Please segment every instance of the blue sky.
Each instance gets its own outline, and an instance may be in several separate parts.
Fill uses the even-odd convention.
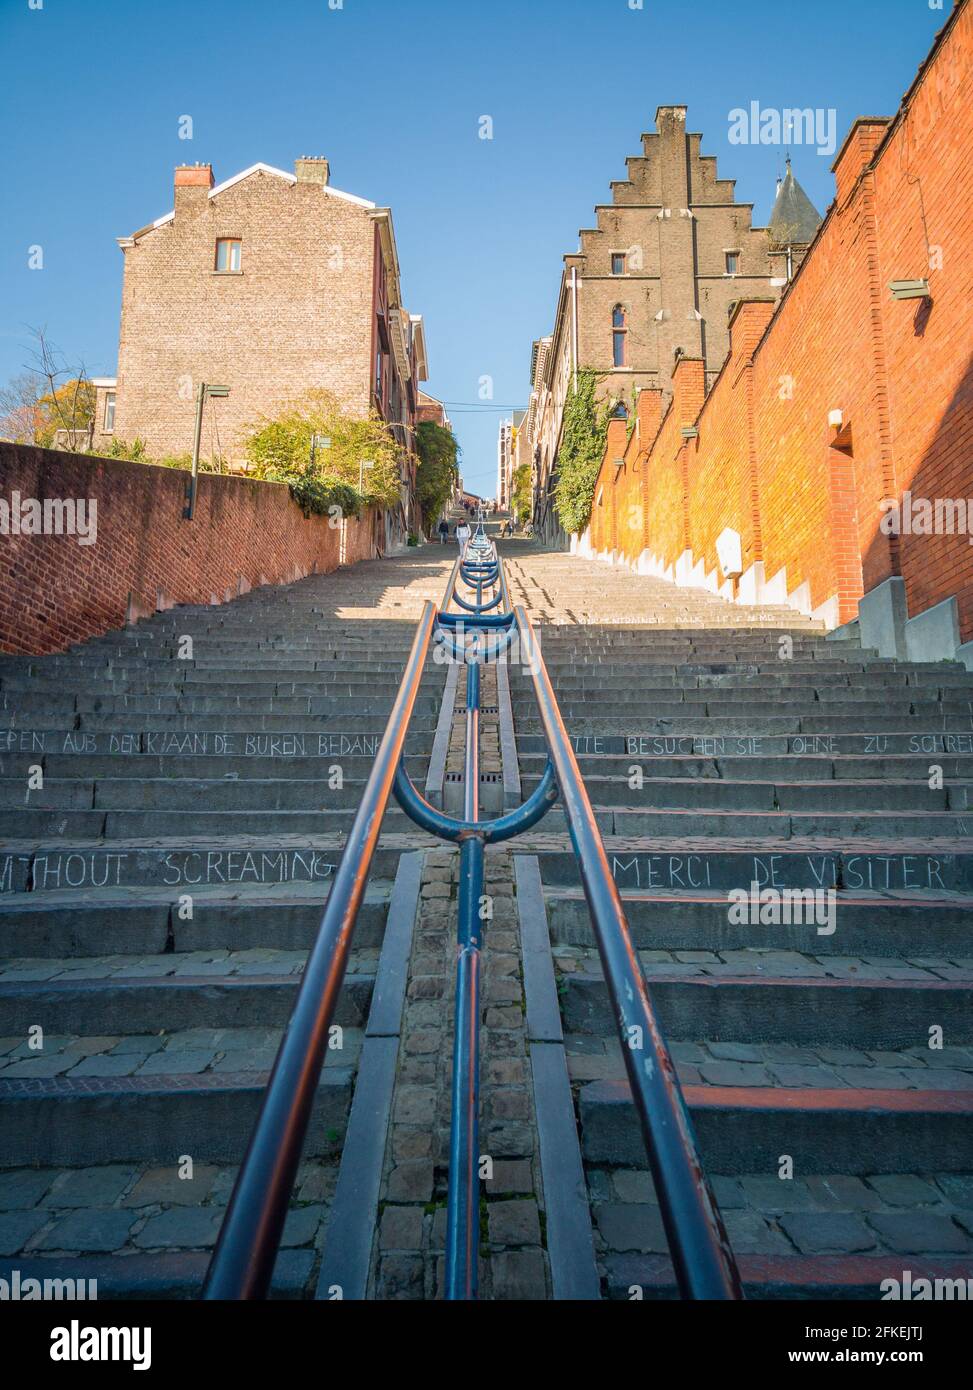
[[[29,355],[28,326],[43,326],[66,355],[97,375],[115,370],[122,261],[115,240],[171,209],[174,164],[209,160],[219,181],[259,160],[288,170],[301,153],[327,154],[336,186],[393,208],[406,304],[426,317],[432,391],[447,401],[462,448],[466,485],[488,495],[494,491],[497,422],[527,399],[531,340],[551,329],[563,254],[577,249],[578,228],[591,225],[593,204],[605,201],[660,104],[688,104],[690,124],[763,226],[769,214],[784,152],[777,147],[729,144],[729,111],[758,100],[762,107],[836,108],[838,144],[857,115],[892,115],[949,11],[920,0],[646,0],[526,0],[341,0],[260,0],[32,0],[0,0],[0,51],[3,55],[0,250],[0,381],[20,372]],[[794,150],[794,171],[822,213],[833,197],[832,159],[806,147]],[[493,377],[494,398],[485,411],[478,394],[482,377]],[[193,116],[193,141],[178,139],[179,116]],[[43,246],[44,269],[26,268],[31,245]],[[493,118],[493,140],[478,138],[483,115]]]

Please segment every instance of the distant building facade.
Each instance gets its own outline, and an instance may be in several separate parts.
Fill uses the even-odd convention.
[[[565,403],[579,369],[592,369],[600,374],[599,398],[614,401],[619,416],[631,417],[640,389],[660,390],[668,400],[674,367],[684,356],[704,361],[707,389],[715,380],[729,350],[729,316],[736,303],[743,298],[777,300],[786,280],[787,245],[772,257],[769,230],[752,226],[752,204],[735,202],[734,181],[719,177],[715,158],[701,154],[701,134],[686,132],[686,106],[663,106],[656,113],[656,131],[642,136],[643,154],[627,159],[628,179],[611,183],[612,202],[595,207],[596,226],[581,230],[579,252],[565,256],[552,334],[534,343],[529,421],[534,477],[534,520],[547,541],[563,540],[551,507]],[[788,213],[796,183],[788,167]],[[794,235],[806,233],[806,215]]]
[[[184,455],[193,444],[196,391],[200,382],[229,386],[229,397],[206,403],[202,456],[220,456],[236,469],[245,466],[243,445],[249,426],[311,390],[327,389],[349,413],[364,417],[373,407],[390,427],[401,446],[401,514],[389,522],[398,534],[417,526],[413,453],[420,384],[428,375],[423,323],[404,308],[391,211],[332,187],[326,158],[297,159],[294,174],[258,163],[216,186],[211,165],[181,166],[175,170],[174,210],[119,241],[125,259],[117,379],[99,379],[93,445],[104,448],[113,437],[144,440],[150,456]]]

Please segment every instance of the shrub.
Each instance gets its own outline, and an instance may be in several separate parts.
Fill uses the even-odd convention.
[[[598,405],[594,397],[599,375],[591,369],[579,370],[576,386],[565,403],[561,445],[557,457],[557,479],[554,489],[554,507],[561,524],[568,533],[582,533],[590,520],[596,482],[604,453],[610,408]]]

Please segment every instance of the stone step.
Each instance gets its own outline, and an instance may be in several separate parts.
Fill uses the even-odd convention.
[[[735,835],[730,846],[718,847],[701,839],[671,842],[610,839],[606,845],[609,867],[620,890],[747,889],[751,883],[778,888],[829,890],[857,890],[932,893],[973,891],[973,841],[914,841],[895,846],[867,840],[849,849],[841,840],[822,836],[812,841],[776,842]],[[543,881],[552,886],[578,887],[580,879],[576,857],[542,842],[536,847]],[[526,839],[516,845],[525,852],[529,847]]]
[[[645,775],[641,785],[632,786],[628,769],[622,766],[616,775],[585,775],[585,784],[593,805],[622,807],[634,811],[641,807],[678,810],[693,809],[716,810],[730,808],[748,811],[773,810],[803,812],[830,811],[929,811],[966,810],[968,787],[951,783],[939,788],[929,788],[926,777],[897,781],[855,781],[848,779],[822,781],[789,781],[727,780],[718,777],[669,779],[662,775]],[[18,789],[23,800],[23,782],[9,781],[10,800],[0,804],[13,804]],[[521,780],[525,792],[531,792],[541,779],[530,773]],[[96,797],[109,784],[99,782],[95,790]],[[5,784],[0,779],[0,797]],[[657,770],[650,764],[651,774]]]
[[[284,1027],[292,1009],[306,953],[257,950],[216,955],[216,960],[191,958],[177,969],[175,956],[75,960],[66,971],[62,961],[13,961],[0,975],[0,1003],[5,1029],[23,1038],[38,1023],[52,1036],[82,1036],[158,1034],[164,1031],[257,1027]],[[334,1020],[337,1024],[355,1028],[365,1025],[374,975],[349,973],[345,978]],[[38,1060],[38,1076],[49,1059],[46,1050]],[[34,1074],[25,1062],[24,1074]]]
[[[170,889],[141,887],[66,890],[0,895],[0,958],[62,959],[103,955],[176,953],[176,968],[183,968],[179,955],[201,951],[244,950],[271,946],[290,951],[309,949],[319,928],[330,887],[329,881],[193,886],[191,918]],[[354,933],[356,948],[381,945],[391,885],[371,875]]]
[[[379,692],[369,697],[354,693],[316,697],[262,697],[224,696],[216,697],[122,696],[118,697],[80,694],[76,696],[31,695],[29,712],[23,710],[23,698],[10,705],[10,697],[0,701],[6,719],[10,714],[29,713],[32,718],[70,713],[106,715],[158,714],[204,716],[243,714],[252,719],[257,715],[324,716],[389,715],[393,701],[391,690],[386,696]],[[438,709],[438,697],[419,694],[415,707],[418,714],[432,717]]]
[[[848,715],[796,714],[727,718],[721,712],[713,716],[680,717],[677,721],[661,717],[631,719],[604,714],[600,718],[593,715],[594,705],[589,705],[587,714],[572,719],[567,727],[572,739],[638,738],[643,740],[741,737],[755,740],[770,735],[803,736],[807,747],[827,748],[828,740],[840,736],[851,736],[858,751],[868,752],[868,738],[897,734],[924,740],[937,734],[945,740],[958,740],[951,751],[966,751],[965,743],[973,731],[973,721],[963,716],[943,715],[931,722],[928,717],[895,715],[870,715],[867,720]],[[541,736],[544,727],[535,713],[516,717],[517,739]]]
[[[88,714],[57,718],[31,718],[29,713],[5,724],[0,734],[0,751],[102,752],[241,753],[265,751],[269,757],[312,753],[326,737],[324,748],[332,748],[332,738],[362,739],[380,737],[387,725],[387,717],[373,715],[359,716],[350,722],[321,717],[296,719],[288,715],[223,715],[215,727],[200,727],[200,721],[186,715],[121,721],[111,716]],[[429,747],[437,724],[432,717],[418,716],[412,721],[407,739],[416,740],[415,748]]]
[[[908,1255],[909,1271],[904,1279],[903,1255],[763,1255],[742,1253],[736,1258],[747,1300],[874,1300],[886,1297],[935,1298],[963,1297],[973,1275],[973,1258],[966,1256]],[[617,1254],[604,1258],[605,1298],[629,1301],[637,1287],[643,1300],[672,1300],[680,1296],[671,1264],[666,1256]],[[844,1232],[849,1242],[869,1242],[873,1237],[867,1228],[862,1236],[855,1218],[840,1223],[815,1221],[825,1241],[831,1231],[836,1245]],[[732,1244],[737,1251],[745,1242],[753,1224],[733,1223]],[[909,1229],[926,1230],[929,1223],[902,1223],[900,1245],[910,1245]],[[953,1241],[963,1238],[952,1233],[959,1225],[952,1221],[940,1229]]]
[[[732,1175],[776,1171],[782,1154],[792,1156],[796,1172],[850,1175],[900,1173],[906,1156],[910,1172],[966,1173],[969,1169],[971,1129],[973,1125],[973,1092],[916,1091],[852,1088],[834,1090],[768,1089],[743,1087],[687,1086],[684,1090],[704,1163],[710,1172]],[[642,1137],[627,1082],[598,1081],[582,1086],[578,1100],[584,1158],[591,1165],[645,1169],[647,1165]]]
[[[787,734],[757,736],[727,728],[710,734],[693,731],[633,734],[597,733],[570,733],[572,746],[580,759],[592,759],[581,766],[597,772],[599,757],[664,758],[668,765],[677,766],[685,759],[726,759],[738,778],[745,760],[759,766],[761,758],[787,758],[789,762],[809,761],[812,767],[829,765],[818,760],[833,759],[833,768],[851,766],[845,759],[858,758],[853,775],[865,775],[871,767],[882,766],[891,759],[921,757],[937,754],[956,756],[973,755],[973,733],[952,733],[940,731],[817,735]],[[541,733],[520,733],[524,722],[518,722],[518,741],[522,766],[529,767],[531,758],[546,758],[546,740]],[[913,767],[911,760],[901,765]]]
[[[716,747],[733,749],[738,741],[724,738],[717,746],[713,740],[691,740],[701,751],[694,754],[633,753],[620,750],[616,753],[578,753],[578,764],[584,779],[612,777],[628,781],[633,768],[641,768],[645,779],[687,779],[691,781],[734,783],[776,781],[827,784],[851,782],[878,787],[885,781],[914,787],[917,782],[927,783],[933,762],[948,781],[973,780],[973,757],[915,751],[891,756],[866,758],[843,754],[828,756],[796,752],[716,753]],[[523,753],[518,763],[523,775],[538,777],[546,762],[546,751]],[[49,757],[44,766],[65,769],[68,776],[74,764],[65,759],[53,764]],[[767,739],[762,744],[786,744],[787,739]],[[110,771],[110,762],[99,764]],[[624,744],[623,738],[614,741]]]
[[[205,782],[239,778],[240,782],[324,780],[325,786],[336,759],[343,775],[362,783],[371,770],[379,739],[378,734],[356,739],[333,739],[323,735],[312,741],[313,755],[263,757],[235,751],[211,754],[165,756],[138,752],[87,755],[83,753],[46,753],[40,759],[48,788],[60,780],[124,781],[198,779]],[[0,755],[0,775],[5,778],[21,777],[24,786],[30,768],[37,766],[38,754]],[[417,750],[406,755],[406,766],[414,780],[423,780],[429,759]],[[369,752],[351,753],[351,748],[367,748]]]
[[[973,1180],[968,1174],[908,1172],[866,1175],[803,1173],[781,1178],[776,1170],[733,1176],[714,1174],[710,1177],[749,1298],[881,1298],[883,1280],[891,1280],[903,1297],[903,1255],[908,1255],[912,1278],[969,1278],[973,1273]],[[647,1298],[674,1298],[675,1285],[655,1190],[650,1173],[629,1169],[589,1169],[588,1177],[608,1296],[631,1298],[633,1285]]]
[[[284,836],[278,831],[254,838],[205,838],[180,836],[162,844],[145,839],[119,840],[109,847],[102,841],[66,841],[59,843],[10,840],[0,848],[0,901],[25,903],[28,892],[34,906],[38,895],[64,889],[80,891],[140,887],[168,888],[175,897],[208,885],[238,885],[242,894],[248,885],[306,883],[324,885],[333,878],[344,845],[337,838]],[[377,880],[392,880],[405,845],[383,838],[373,856],[372,873]]]
[[[951,1044],[973,1043],[973,969],[967,969],[965,981],[937,978],[931,968],[887,967],[892,978],[862,978],[850,973],[827,977],[824,962],[792,952],[728,951],[726,964],[710,966],[712,973],[673,974],[680,966],[645,965],[645,977],[667,1039],[710,1038],[720,1042],[841,1043],[863,1048],[891,1049],[916,1045],[927,1039],[930,1020],[942,1027]],[[566,1030],[600,1036],[610,1033],[614,1019],[602,975],[573,973],[561,980],[562,1013]]]
[[[931,896],[845,891],[836,896],[836,931],[822,934],[812,913],[792,913],[800,922],[754,925],[748,922],[731,923],[727,895],[683,890],[628,892],[623,893],[624,912],[638,950],[722,952],[759,945],[770,949],[809,952],[822,956],[923,959],[944,956],[968,959],[973,955],[973,896],[949,895]],[[548,889],[545,898],[552,942],[560,946],[594,947],[595,939],[582,889]]]
[[[191,1173],[167,1152],[163,1165],[141,1162],[80,1168],[36,1167],[0,1170],[0,1227],[4,1247],[14,1258],[0,1260],[0,1278],[19,1281],[25,1298],[28,1279],[96,1280],[98,1301],[133,1297],[143,1299],[195,1298],[199,1294],[236,1173],[235,1166],[194,1162]],[[322,1235],[326,1228],[337,1172],[334,1157],[302,1161],[272,1280],[271,1298],[301,1298],[312,1294]]]
[[[342,774],[342,786],[331,786],[326,768],[319,770],[325,774],[313,778],[237,776],[202,777],[130,776],[90,779],[45,777],[43,787],[29,791],[23,778],[0,777],[0,808],[48,809],[165,810],[176,808],[200,812],[233,811],[275,811],[357,809],[365,786],[365,778]]]
[[[648,707],[653,719],[688,721],[701,718],[742,719],[749,716],[754,720],[791,714],[804,720],[821,721],[855,720],[859,732],[865,724],[872,728],[882,728],[872,722],[877,718],[898,720],[897,728],[907,727],[910,719],[938,719],[946,716],[965,717],[969,729],[973,704],[969,701],[942,700],[889,696],[884,699],[848,699],[822,702],[800,698],[791,703],[775,699],[712,699],[689,702],[673,701],[671,691],[667,700],[653,702]],[[631,728],[644,721],[647,705],[642,700],[600,699],[596,705],[604,721],[627,718]],[[575,720],[591,718],[592,701],[570,697],[559,700],[562,717],[570,727]],[[513,702],[514,715],[532,713],[536,707],[529,701],[515,696]],[[846,727],[834,722],[835,729]],[[275,709],[283,702],[273,701]]]
[[[0,1168],[20,1167],[41,1161],[48,1166],[90,1165],[159,1159],[188,1153],[195,1162],[238,1162],[248,1143],[263,1097],[267,1073],[252,1071],[211,1071],[199,1075],[174,1073],[131,1075],[6,1079],[0,1073]],[[325,1066],[304,1149],[305,1158],[339,1151],[352,1093],[352,1069],[334,1065]]]
[[[173,838],[186,830],[186,810],[113,810],[29,809],[0,812],[0,837],[7,841],[17,835],[44,838],[63,836],[67,839],[102,839],[109,841],[142,838]],[[240,836],[333,836],[346,834],[352,824],[355,807],[349,806],[340,809],[300,810],[193,811],[193,831],[200,837]],[[391,804],[383,821],[386,831],[402,833],[414,825],[396,805]]]
[[[684,839],[691,835],[712,840],[739,837],[785,843],[791,840],[812,840],[826,835],[846,843],[864,838],[882,839],[894,852],[897,841],[930,839],[968,841],[971,824],[966,812],[922,812],[911,814],[882,810],[804,812],[700,809],[634,810],[595,804],[596,817],[602,833],[623,838]],[[565,833],[564,815],[557,807],[546,816],[542,827],[550,833]],[[705,886],[705,883],[687,884],[682,886]],[[64,816],[83,814],[65,811]]]

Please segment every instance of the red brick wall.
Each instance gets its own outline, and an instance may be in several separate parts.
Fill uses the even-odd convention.
[[[835,164],[837,199],[781,305],[742,304],[732,323],[730,355],[701,410],[698,364],[683,360],[673,379],[674,401],[642,466],[645,518],[641,535],[628,536],[621,548],[633,560],[644,549],[671,565],[686,548],[711,571],[717,567],[715,540],[727,525],[741,533],[745,568],[762,558],[768,580],[785,567],[789,593],[807,581],[813,608],[837,595],[841,621],[854,617],[860,596],[894,573],[904,576],[911,615],[956,594],[963,641],[973,637],[973,550],[968,535],[888,538],[879,531],[882,499],[905,491],[932,499],[973,497],[973,270],[973,167],[968,157],[968,101],[973,53],[973,4],[963,0],[892,127],[885,119],[856,122]],[[929,278],[931,303],[892,300],[889,280]],[[590,532],[594,549],[607,550],[611,526],[602,516]],[[609,500],[614,466],[607,450],[599,482]],[[679,428],[695,422],[699,438],[683,446]],[[833,410],[842,411],[841,432],[828,423]]]
[[[124,624],[130,615],[147,616],[161,604],[222,602],[244,589],[334,570],[339,562],[340,531],[321,516],[306,519],[284,486],[224,476],[200,476],[195,520],[183,519],[188,473],[118,460],[107,460],[0,442],[0,496],[9,503],[13,491],[25,498],[82,498],[97,501],[97,539],[94,545],[80,545],[74,536],[0,536],[0,651],[40,654],[58,650]],[[347,523],[346,562],[374,557],[379,518],[373,515]]]

